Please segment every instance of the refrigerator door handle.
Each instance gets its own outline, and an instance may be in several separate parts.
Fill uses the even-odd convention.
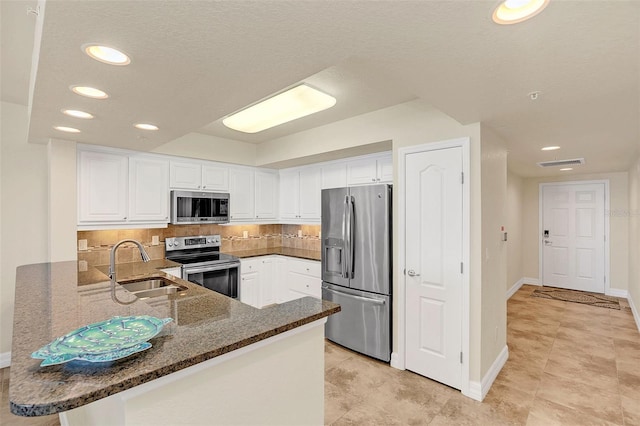
[[[349,293],[345,293],[328,288],[329,287],[322,286],[322,289],[335,294],[346,297],[364,301],[375,304],[380,305],[384,305],[385,301],[383,300],[364,297],[350,294]]]
[[[355,271],[354,270],[355,248],[353,233],[355,228],[355,201],[353,196],[349,196],[349,278],[353,279]]]
[[[349,245],[348,236],[347,222],[348,206],[349,196],[345,196],[345,201],[343,207],[342,233],[343,248],[342,252],[341,267],[342,277],[348,279],[349,277],[347,268],[348,260],[347,254]]]

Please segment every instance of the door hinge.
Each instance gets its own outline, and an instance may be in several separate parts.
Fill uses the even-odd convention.
[[[461,274],[464,273],[463,270],[463,262],[461,262],[460,265],[460,272]]]
[[[464,184],[464,172],[461,172],[461,184]]]
[[[460,362],[462,365],[463,361],[463,354],[464,353],[460,352]]]

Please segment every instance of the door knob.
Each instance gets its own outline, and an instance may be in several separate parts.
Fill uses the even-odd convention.
[[[414,276],[420,276],[420,274],[417,274],[414,270],[410,269],[407,272],[408,275],[413,277]]]

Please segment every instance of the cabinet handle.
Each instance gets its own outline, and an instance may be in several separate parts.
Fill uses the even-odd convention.
[[[376,179],[377,178],[372,178],[372,182],[373,180],[375,183]]]
[[[205,189],[206,187],[206,185],[203,185],[202,188]]]
[[[127,219],[126,215],[123,219],[127,220],[125,219]]]

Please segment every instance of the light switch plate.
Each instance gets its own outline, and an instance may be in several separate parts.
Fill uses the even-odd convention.
[[[88,248],[86,239],[80,239],[82,240],[78,240],[78,250],[81,251],[86,251]]]
[[[155,235],[153,237],[152,235],[152,240],[151,244],[154,246],[159,245],[159,236]]]
[[[85,260],[82,260],[78,261],[78,268],[79,272],[86,272],[88,269],[88,262]]]

